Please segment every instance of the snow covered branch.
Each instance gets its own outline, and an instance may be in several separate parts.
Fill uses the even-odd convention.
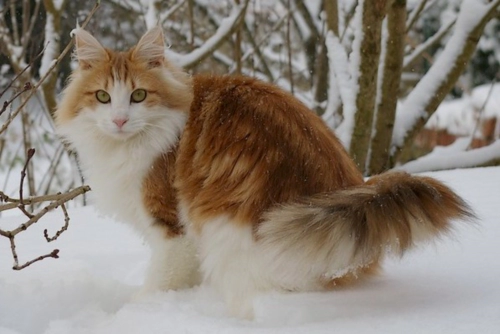
[[[412,173],[428,171],[435,171],[462,168],[468,168],[480,166],[498,165],[500,162],[500,140],[497,140],[493,143],[487,146],[471,150],[467,150],[470,141],[469,138],[461,138],[451,145],[444,147],[437,147],[429,154],[400,166],[395,169],[403,170]]]
[[[47,76],[41,87],[45,102],[49,111],[52,112],[56,109],[56,89],[58,74],[57,69],[48,73],[48,71],[52,64],[56,59],[60,49],[61,17],[66,1],[44,0],[44,5],[46,10],[45,39],[46,48],[42,56],[40,69],[39,72],[41,78]]]
[[[500,0],[496,0],[489,3],[473,0],[464,0],[461,6],[459,16],[455,25],[454,32],[440,56],[404,102],[398,111],[393,135],[391,152],[393,157],[397,157],[402,148],[413,140],[418,130],[422,128],[454,85],[466,66],[474,51],[486,24],[495,15],[500,4]]]
[[[178,65],[186,69],[190,69],[210,55],[219,48],[222,43],[233,33],[244,16],[249,2],[249,0],[245,0],[243,4],[235,7],[231,15],[223,20],[220,25],[215,34],[213,35],[200,47],[187,54],[179,54],[169,50],[168,53],[168,57]]]

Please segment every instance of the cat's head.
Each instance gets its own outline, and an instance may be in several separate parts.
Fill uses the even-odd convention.
[[[179,113],[185,113],[189,108],[192,97],[190,78],[167,61],[164,56],[165,47],[163,34],[160,27],[155,27],[147,32],[134,47],[127,51],[119,52],[106,49],[87,31],[80,29],[74,30],[75,46],[75,56],[78,62],[78,67],[72,74],[55,115],[57,127],[67,130],[61,132],[84,130],[105,138],[120,140],[126,140],[161,126],[168,127],[169,121],[175,122]]]

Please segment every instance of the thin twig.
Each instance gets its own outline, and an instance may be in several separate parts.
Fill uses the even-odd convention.
[[[11,234],[16,235],[22,231],[25,230],[35,223],[48,212],[58,207],[62,204],[90,190],[90,186],[82,186],[67,193],[60,195],[59,199],[52,202],[41,210],[36,214],[29,220],[10,232]]]
[[[287,62],[289,74],[290,82],[290,91],[293,96],[294,92],[294,84],[293,75],[292,56],[291,35],[291,15],[288,16],[286,32],[287,54],[288,62]],[[289,0],[287,2],[287,11],[290,12],[291,10],[291,1]]]
[[[65,206],[65,203],[73,199],[78,196],[90,191],[90,187],[86,186],[82,186],[64,194],[59,194],[55,195],[57,199],[52,202],[30,218],[27,222],[20,225],[15,229],[10,231],[7,231],[0,229],[0,235],[9,239],[11,247],[11,251],[14,262],[13,270],[21,270],[36,262],[40,261],[46,258],[58,258],[59,249],[55,249],[50,253],[40,256],[21,265],[19,265],[19,259],[16,248],[15,240],[15,236],[23,231],[27,230],[30,226],[34,224],[48,212],[60,206],[63,211],[65,219],[65,224],[52,238],[48,237],[47,230],[44,230],[44,235],[47,241],[50,242],[57,239],[62,233],[68,229],[69,223],[69,216]],[[11,199],[0,192],[0,200],[5,201],[14,201]]]
[[[26,210],[24,201],[23,200],[24,181],[26,177],[29,163],[35,153],[35,148],[31,148],[27,150],[27,155],[25,163],[21,172],[20,182],[19,195],[19,202],[18,207],[29,219],[33,218],[33,215]]]
[[[482,120],[485,108],[490,99],[492,95],[493,90],[496,83],[496,78],[494,78],[494,79],[491,83],[487,96],[478,112],[478,117],[475,124],[474,128],[471,134],[469,142],[467,146],[466,151],[469,151],[472,147],[472,146],[474,139],[476,133]]]
[[[0,98],[3,96],[12,85],[15,82],[20,78],[25,71],[33,65],[36,60],[42,56],[47,46],[47,44],[46,44],[40,53],[33,58],[28,65],[25,66],[23,70],[18,73],[9,83],[5,88],[0,94]],[[0,115],[3,113],[4,109],[1,110]],[[4,104],[4,108],[6,108],[5,103]],[[12,102],[11,100],[10,103]]]
[[[54,249],[52,252],[38,257],[25,263],[22,265],[18,265],[18,263],[15,264],[12,269],[17,270],[21,270],[29,266],[34,263],[42,260],[46,258],[53,258],[58,259],[59,257],[58,255],[59,251],[58,249]]]
[[[64,215],[64,219],[65,223],[61,229],[59,229],[53,237],[50,237],[49,238],[47,229],[44,229],[44,236],[47,242],[51,242],[55,240],[64,232],[68,229],[69,225],[70,218],[65,205],[64,203],[60,205]]]
[[[41,0],[37,0],[39,1],[36,1],[35,8],[32,15],[28,30],[23,33],[22,44],[22,52],[20,58],[22,59],[25,55],[28,48],[27,47],[28,43],[31,38],[34,27],[37,20],[38,14],[40,8],[41,2]],[[43,54],[43,49],[42,52]]]
[[[14,95],[10,100],[4,101],[2,108],[0,111],[0,116],[2,115],[10,104],[21,95],[27,91],[28,91],[34,88],[30,82],[26,82],[23,87],[23,89]],[[0,96],[1,98],[1,94]]]
[[[52,201],[60,199],[61,195],[59,194],[52,194],[50,195],[36,196],[32,197],[24,198],[24,204],[29,205],[37,203]],[[19,199],[9,197],[4,193],[0,191],[0,200],[7,204],[0,205],[0,212],[12,209],[17,208],[19,203]]]

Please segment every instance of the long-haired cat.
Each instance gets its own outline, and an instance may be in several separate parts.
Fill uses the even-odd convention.
[[[322,120],[290,94],[273,85],[243,76],[188,76],[165,59],[163,32],[157,27],[147,32],[135,47],[123,53],[103,48],[96,39],[81,29],[75,31],[76,51],[79,67],[72,75],[56,113],[59,132],[77,151],[88,182],[92,187],[97,207],[121,220],[129,222],[151,243],[152,258],[144,289],[175,289],[198,284],[198,260],[203,281],[223,293],[232,314],[248,317],[252,315],[252,298],[259,293],[271,290],[292,291],[313,291],[330,289],[376,273],[386,252],[402,254],[419,242],[430,240],[449,230],[452,219],[469,219],[474,216],[465,202],[451,190],[435,179],[393,172],[373,177],[366,182],[338,140]]]

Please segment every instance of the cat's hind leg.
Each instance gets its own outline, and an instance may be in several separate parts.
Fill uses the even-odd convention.
[[[237,224],[227,217],[222,216],[204,223],[199,234],[198,232],[199,253],[203,278],[204,283],[213,287],[223,295],[230,314],[237,317],[250,319],[254,316],[253,305],[253,298],[270,287],[262,259],[257,254],[256,244],[253,238],[251,225]]]

